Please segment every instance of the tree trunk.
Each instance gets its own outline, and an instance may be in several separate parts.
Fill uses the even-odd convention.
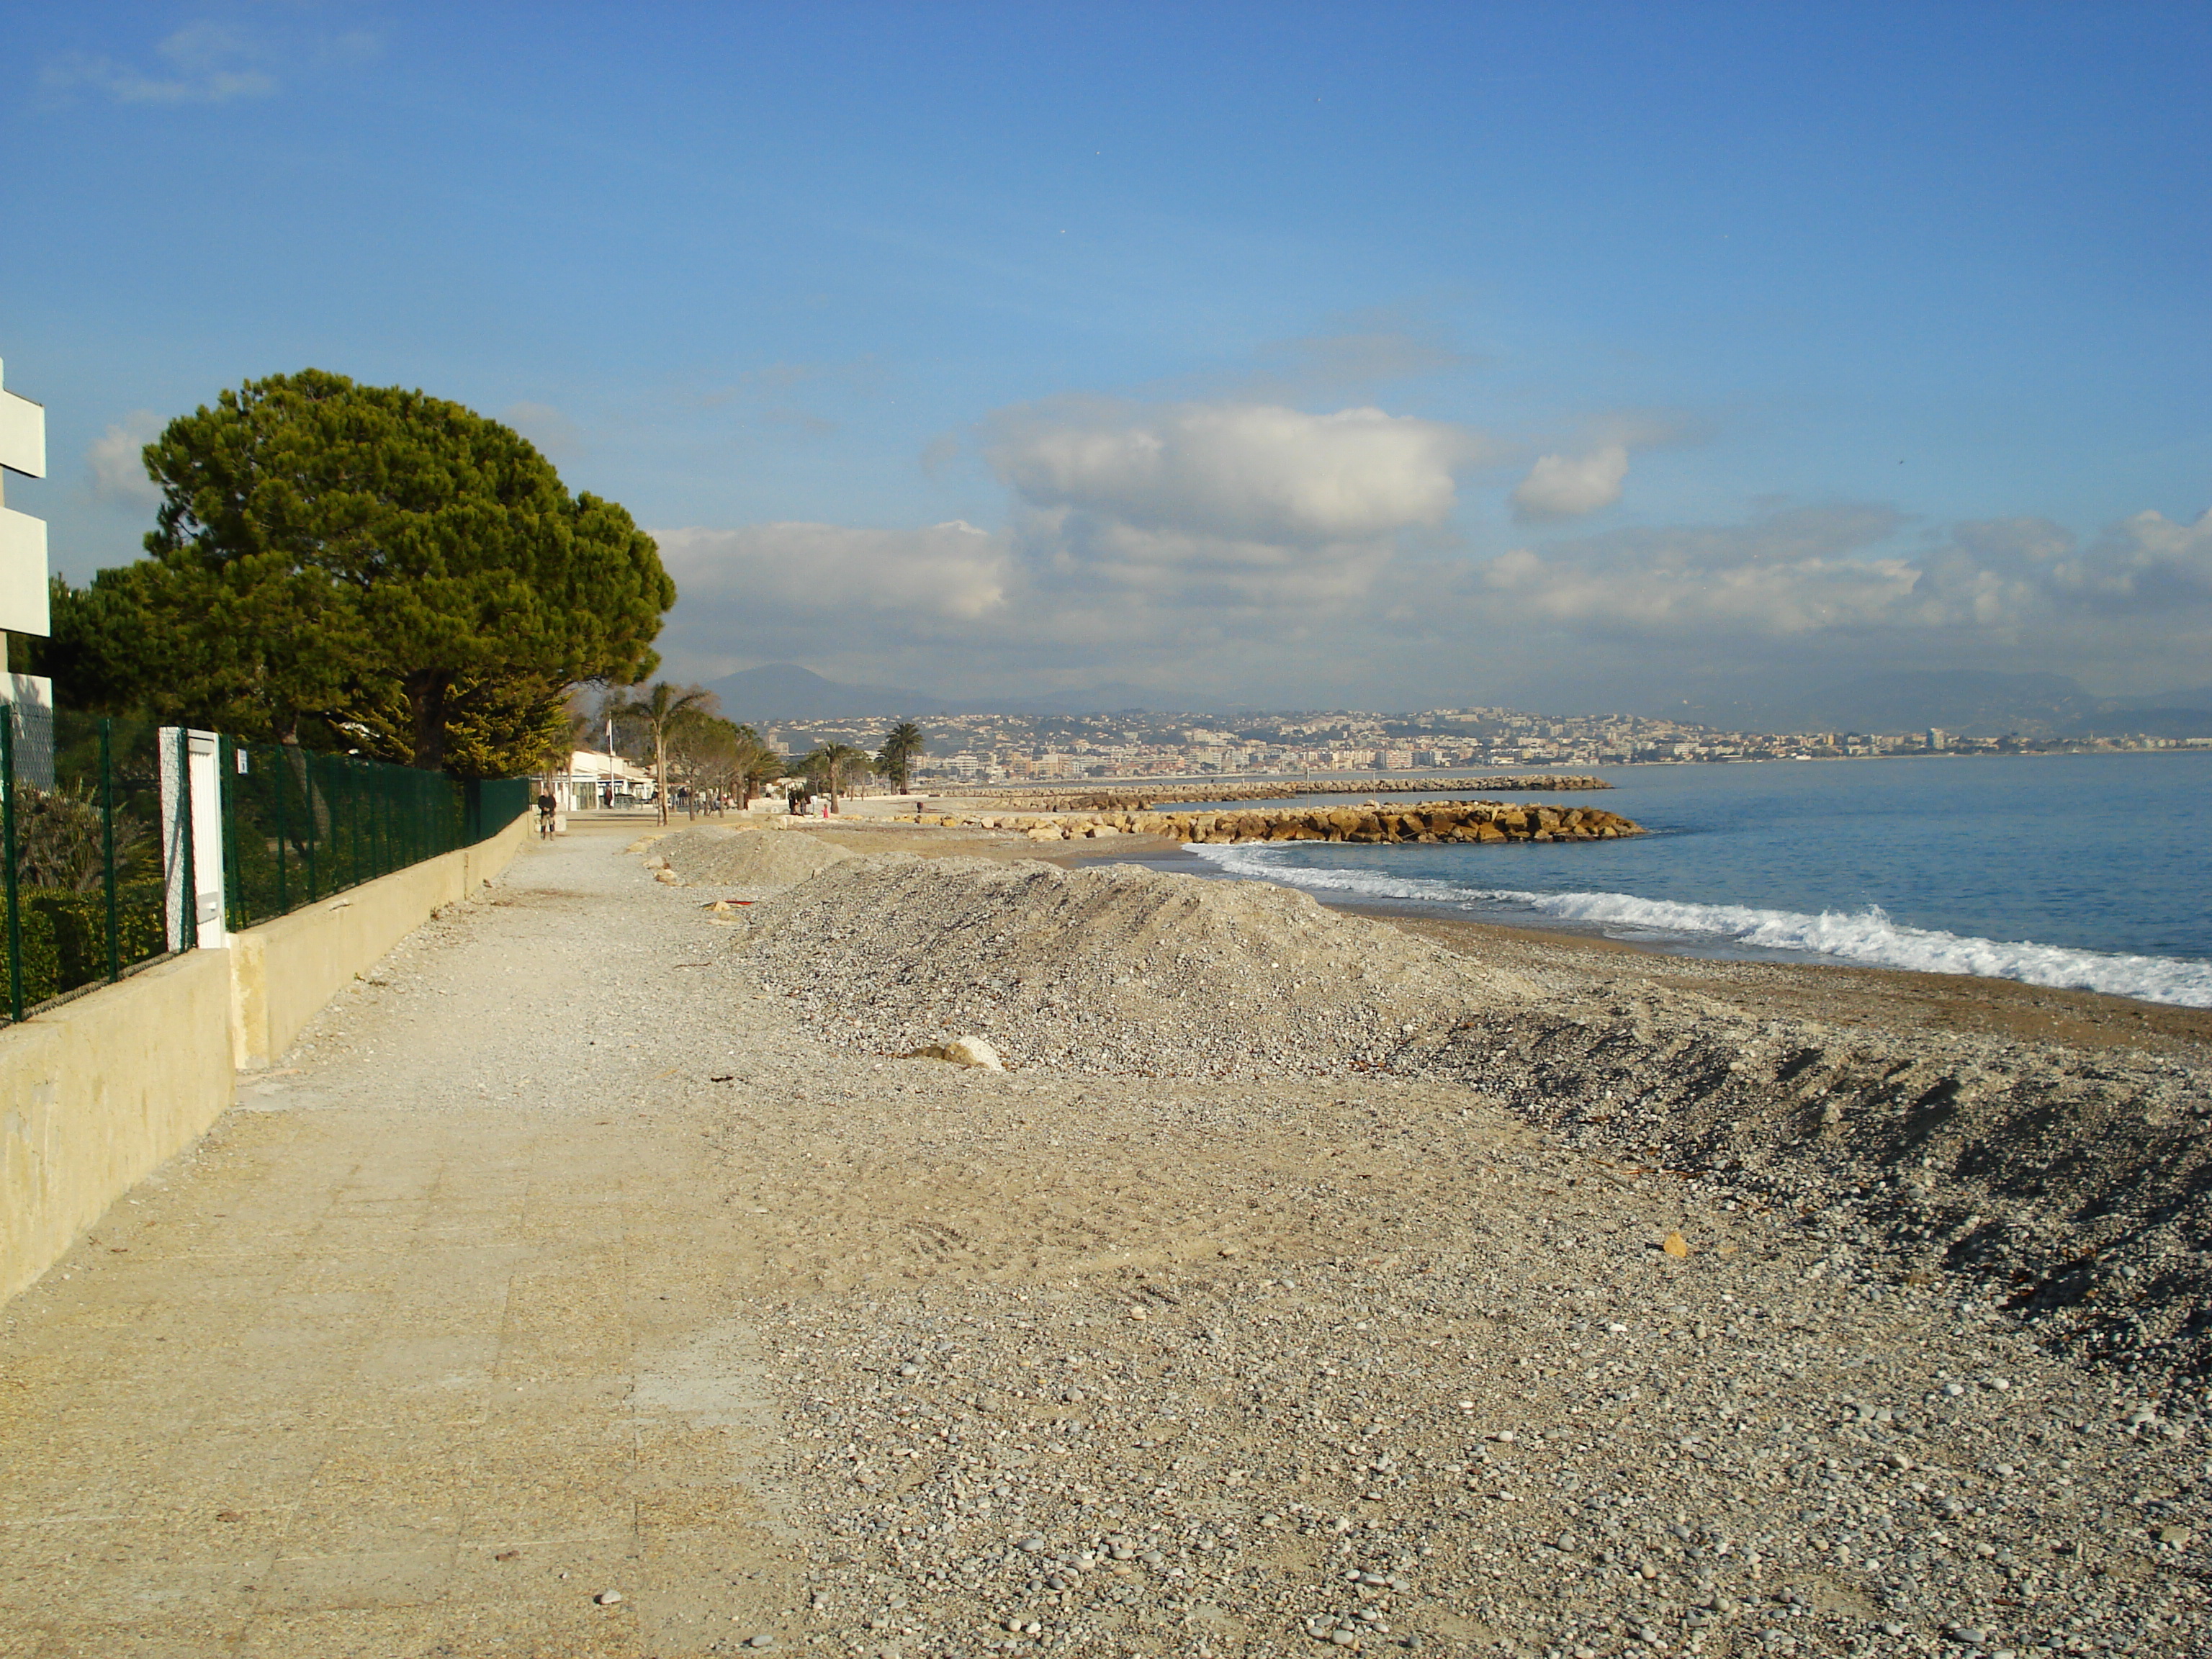
[[[664,732],[656,725],[654,735],[657,822],[665,826],[669,821],[666,786]]]
[[[426,670],[409,675],[403,684],[413,725],[413,752],[409,764],[422,770],[443,770],[446,759],[446,700],[452,678],[443,672]]]

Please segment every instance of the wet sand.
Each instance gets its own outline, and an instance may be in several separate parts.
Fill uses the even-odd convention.
[[[1331,907],[1372,917],[1457,951],[1497,963],[1526,952],[1577,959],[1619,977],[1639,978],[1719,998],[1756,1017],[1814,1020],[1831,1024],[1975,1035],[2054,1043],[2079,1049],[2133,1048],[2198,1064],[2212,1059],[2212,1010],[2175,1007],[2090,992],[2045,988],[2002,979],[1845,965],[1731,961],[1668,954],[1601,937],[1420,916],[1371,907]]]

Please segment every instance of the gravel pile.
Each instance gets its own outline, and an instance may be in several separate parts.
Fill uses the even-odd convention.
[[[1449,1080],[1495,1099],[1571,1145],[1632,1163],[1717,1173],[1747,1202],[1805,1211],[1828,1252],[1820,1270],[1839,1282],[1933,1285],[2008,1304],[2052,1344],[2201,1401],[2212,1359],[2212,1090],[2203,1070],[2124,1050],[2090,1056],[2052,1045],[1753,1019],[1710,997],[1644,987],[1624,997],[1571,965],[1528,974],[1493,968],[1272,884],[1207,881],[1125,866],[1085,870],[896,855],[845,865],[755,909],[742,947],[749,968],[830,1042],[873,1054],[902,1054],[972,1031],[1012,1064],[1091,1074],[1239,1078],[1377,1071]]]
[[[899,1053],[971,1031],[986,1038],[1010,1066],[1046,1065],[1091,1074],[1245,1076],[1328,1072],[1376,1065],[1415,1033],[1445,1025],[1471,1001],[1527,992],[1528,986],[1430,944],[1324,908],[1302,892],[1262,884],[1231,884],[1124,866],[1070,872],[1046,864],[893,854],[845,864],[751,911],[740,947],[762,981],[781,991],[834,1042],[876,1053]]]
[[[1807,1210],[1832,1252],[1823,1270],[1839,1279],[1963,1283],[2014,1308],[2048,1340],[2084,1358],[2202,1389],[2212,1358],[2212,1081],[2202,1069],[2120,1049],[2090,1057],[2073,1049],[1967,1036],[1844,1030],[1801,1021],[1753,1019],[1698,996],[1613,997],[1588,989],[1540,1008],[1478,1012],[1439,1042],[1413,1040],[1390,1064],[1492,1093],[1569,1144],[1671,1167],[1719,1171],[1752,1200]]]
[[[672,871],[684,884],[758,890],[789,886],[855,855],[846,849],[818,840],[803,832],[734,830],[717,825],[700,825],[678,831],[653,842],[647,857],[648,866],[658,863]]]

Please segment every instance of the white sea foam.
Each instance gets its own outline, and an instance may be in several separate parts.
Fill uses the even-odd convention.
[[[2059,988],[2081,989],[2191,1007],[2212,1007],[2212,963],[2186,959],[2102,952],[2023,941],[2001,941],[1899,924],[1876,906],[1859,912],[1808,913],[1647,899],[1614,892],[1540,893],[1474,888],[1449,882],[1348,867],[1310,868],[1291,864],[1281,849],[1255,846],[1192,845],[1188,849],[1231,875],[1368,899],[1393,899],[1487,911],[1519,909],[1616,933],[1656,935],[1683,943],[1774,951],[1886,968],[2002,978]]]

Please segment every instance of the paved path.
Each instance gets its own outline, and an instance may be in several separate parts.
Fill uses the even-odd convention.
[[[580,836],[551,848],[529,848],[500,890],[425,929],[325,1013],[283,1072],[255,1080],[202,1147],[118,1203],[71,1256],[4,1311],[0,1374],[0,1659],[130,1655],[635,1655],[729,1651],[791,1620],[799,1577],[770,1492],[753,1478],[778,1427],[750,1389],[752,1342],[723,1291],[744,1216],[681,1094],[726,1022],[660,1018],[666,1003],[727,996],[678,964],[700,955],[704,927],[689,904],[637,902],[640,873],[605,836]],[[684,1053],[668,1053],[657,1030],[690,1029]]]

